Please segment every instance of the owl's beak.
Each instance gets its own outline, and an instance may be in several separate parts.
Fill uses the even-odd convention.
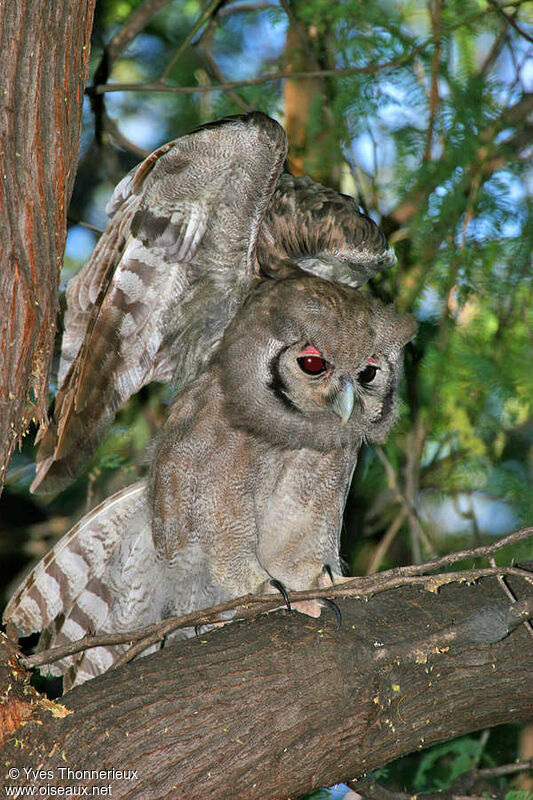
[[[327,397],[327,402],[332,411],[339,416],[343,424],[347,423],[352,413],[355,399],[355,392],[352,380],[347,375],[342,375],[339,380],[338,385]]]

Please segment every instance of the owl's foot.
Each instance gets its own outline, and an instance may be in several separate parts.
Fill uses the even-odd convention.
[[[308,600],[304,601],[297,601],[292,604],[294,609],[303,614],[316,618],[320,617],[322,608],[322,604],[320,600]]]
[[[353,577],[346,577],[334,572],[329,564],[325,564],[322,569],[322,573],[319,577],[317,583],[320,588],[325,588],[333,585],[337,585],[354,580]]]
[[[325,564],[322,573],[317,580],[319,587],[324,588],[330,585],[335,585],[341,583],[346,579],[339,575],[334,574],[329,564]],[[337,620],[337,630],[340,630],[342,623],[342,614],[337,604],[332,600],[328,598],[324,598],[323,603],[333,611]]]
[[[320,600],[295,601],[291,604],[285,587],[282,582],[276,579],[271,579],[267,584],[265,588],[266,592],[270,593],[274,590],[278,591],[283,597],[287,609],[290,613],[293,609],[299,612],[315,618],[320,617],[322,605]]]

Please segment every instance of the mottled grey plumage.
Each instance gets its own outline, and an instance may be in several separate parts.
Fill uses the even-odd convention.
[[[287,145],[285,133],[277,123],[259,112],[215,122],[159,148],[119,183],[107,208],[111,219],[89,262],[69,284],[57,397],[52,422],[40,432],[37,474],[31,490],[56,491],[69,483],[91,455],[121,404],[150,380],[172,381],[181,386],[199,374],[215,349],[227,325],[255,284],[266,275],[287,276],[297,267],[357,287],[378,271],[395,264],[395,256],[375,223],[359,212],[354,200],[303,178],[280,175]]]
[[[282,174],[266,212],[257,242],[257,256],[262,274],[279,277],[291,274],[295,265],[317,276],[356,287],[363,285],[378,272],[395,265],[396,258],[383,233],[370,217],[363,214],[353,198],[316,183],[308,177],[296,178],[288,174]]]
[[[314,588],[331,572],[340,576],[339,539],[345,501],[361,441],[382,441],[394,419],[402,348],[414,333],[414,323],[355,289],[295,271],[291,278],[263,281],[255,288],[225,330],[222,340],[203,373],[176,396],[158,440],[148,483],[141,482],[113,496],[81,521],[36,568],[9,604],[4,616],[24,633],[43,629],[45,645],[81,638],[87,630],[108,631],[129,630],[174,614],[181,614],[238,596],[267,589],[272,579],[293,590]],[[60,663],[67,687],[107,669],[122,648],[112,647],[88,651]],[[300,610],[316,613],[309,605]]]

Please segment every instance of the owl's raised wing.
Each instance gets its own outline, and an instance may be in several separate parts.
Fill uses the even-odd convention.
[[[263,221],[257,245],[257,255],[261,271],[279,279],[291,273],[293,264],[324,279],[347,284],[356,288],[362,285],[379,272],[395,265],[396,257],[380,228],[371,218],[361,212],[354,198],[318,184],[307,177],[295,177],[282,173]]]
[[[159,148],[119,183],[107,208],[112,219],[88,263],[68,287],[64,341],[53,420],[41,434],[33,491],[56,491],[68,484],[93,452],[121,403],[151,380],[187,382],[197,374],[209,358],[227,324],[243,300],[258,269],[255,252],[257,236],[264,212],[278,179],[286,152],[286,136],[281,126],[260,112],[214,122]]]

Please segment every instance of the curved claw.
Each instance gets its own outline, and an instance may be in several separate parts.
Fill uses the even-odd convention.
[[[323,603],[327,605],[334,613],[336,617],[337,621],[337,625],[336,630],[339,631],[341,627],[342,623],[342,615],[340,610],[337,604],[332,600],[328,598],[323,598]]]
[[[283,597],[285,603],[288,611],[291,612],[292,610],[290,602],[288,596],[287,592],[284,586],[279,580],[275,579],[270,579],[270,583],[274,588],[280,592]]]
[[[325,564],[323,567],[323,572],[325,572],[328,576],[330,580],[333,586],[335,582],[333,576],[332,570],[329,564]]]

